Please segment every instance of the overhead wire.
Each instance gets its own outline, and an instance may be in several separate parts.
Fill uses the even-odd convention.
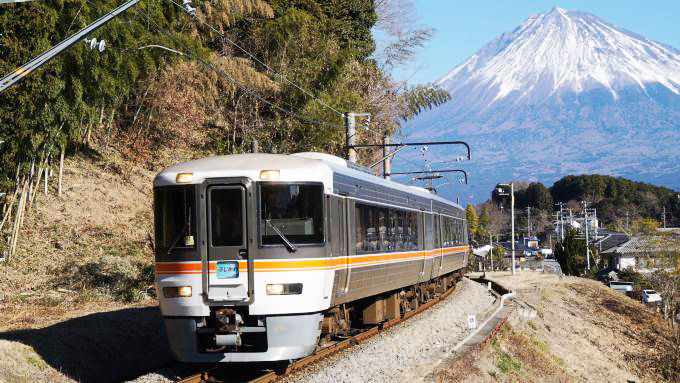
[[[341,116],[344,116],[344,114],[326,103],[309,91],[300,86],[272,68],[268,65],[259,59],[253,54],[230,39],[223,33],[213,26],[203,21],[199,20],[194,16],[193,18],[198,20],[202,24],[206,26],[219,35],[219,36],[244,53],[249,57],[264,67],[269,71],[278,76],[284,81],[297,89],[314,100],[320,105],[329,109]],[[169,0],[175,5],[184,11],[184,7],[173,0]]]

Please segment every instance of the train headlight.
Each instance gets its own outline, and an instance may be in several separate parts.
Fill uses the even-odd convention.
[[[193,178],[193,174],[191,173],[178,173],[176,177],[176,183],[189,183],[191,182]]]
[[[294,283],[290,284],[270,284],[266,285],[266,289],[267,295],[298,295],[302,293],[302,283]]]
[[[280,177],[280,171],[275,169],[271,170],[262,170],[260,173],[260,179],[263,180],[278,180]]]
[[[178,286],[176,287],[163,287],[163,294],[165,298],[189,297],[193,296],[192,295],[192,286]]]

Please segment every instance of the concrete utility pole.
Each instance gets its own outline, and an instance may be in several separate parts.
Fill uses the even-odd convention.
[[[564,240],[564,232],[563,213],[563,202],[559,202],[555,205],[558,205],[560,209],[559,210],[558,217],[559,221],[560,233],[560,242]]]
[[[384,179],[390,180],[391,170],[391,161],[390,150],[388,145],[390,144],[390,136],[386,133],[384,137],[384,142],[386,146],[383,147],[383,155],[384,159],[383,164],[383,175]]]
[[[346,145],[348,149],[347,153],[348,161],[352,163],[356,163],[357,161],[356,151],[354,147],[356,144],[356,124],[355,113],[348,112],[344,113],[346,132]]]
[[[589,245],[588,224],[588,216],[587,205],[587,201],[583,201],[584,215],[585,234],[586,246],[586,274],[590,269]]]
[[[527,215],[528,219],[527,224],[527,237],[530,237],[531,235],[531,231],[530,210],[530,206],[527,206]]]
[[[511,190],[511,238],[512,242],[511,246],[512,252],[512,275],[516,274],[515,273],[515,235],[514,228],[515,224],[514,211],[514,184],[510,182]]]
[[[490,249],[489,253],[490,255],[490,259],[491,271],[493,271],[494,270],[493,265],[493,245],[492,234],[489,234],[490,240]]]
[[[625,229],[627,233],[629,230],[629,213],[627,209],[626,211],[626,214]]]
[[[497,184],[500,186],[510,186],[511,208],[511,252],[512,250],[511,256],[512,266],[511,264],[512,275],[515,275],[515,232],[514,228],[515,224],[514,209],[514,185],[512,182],[508,184]],[[504,192],[502,188],[497,188],[497,194],[502,196],[509,195]]]
[[[666,228],[666,209],[664,205],[663,208],[663,228]]]

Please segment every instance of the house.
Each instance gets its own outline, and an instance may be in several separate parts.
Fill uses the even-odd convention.
[[[673,267],[669,262],[669,258],[664,256],[670,253],[677,253],[680,249],[679,245],[677,241],[669,238],[655,235],[656,236],[633,236],[624,241],[608,247],[600,252],[601,256],[608,262],[608,268],[614,270],[623,270],[627,268],[632,268],[637,271],[646,272]],[[612,239],[614,243],[624,238],[620,237]],[[601,247],[605,248],[605,244]]]

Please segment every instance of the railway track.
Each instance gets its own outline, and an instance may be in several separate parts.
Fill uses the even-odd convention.
[[[347,339],[323,348],[308,356],[290,363],[279,369],[269,369],[258,373],[257,368],[251,369],[251,376],[247,376],[247,372],[242,370],[235,376],[234,371],[240,370],[231,365],[227,366],[219,365],[183,379],[178,382],[183,383],[204,383],[233,382],[237,381],[253,383],[270,383],[317,362],[341,351],[363,342],[385,330],[411,318],[426,310],[455,293],[459,294],[462,290],[455,291],[456,284],[442,294],[421,305],[417,309],[406,312],[402,318],[390,320],[365,330]]]

